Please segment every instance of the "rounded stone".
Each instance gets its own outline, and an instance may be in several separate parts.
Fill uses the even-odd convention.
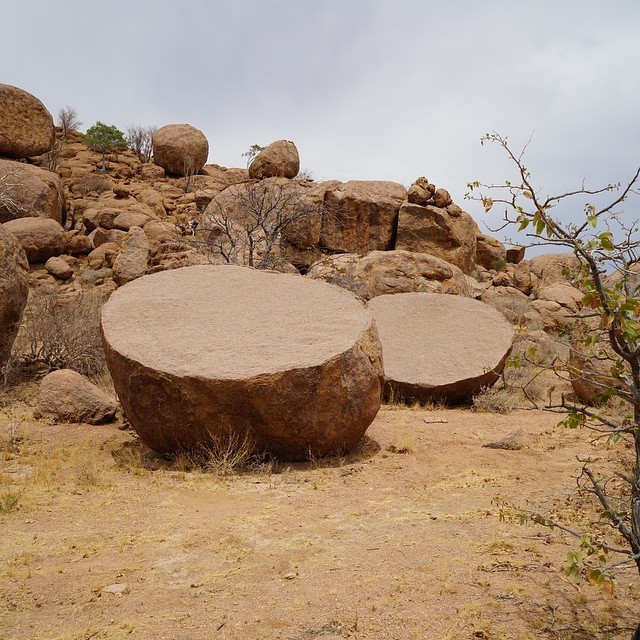
[[[503,315],[492,307],[474,299],[453,295],[425,293],[403,293],[392,295],[382,295],[372,299],[368,304],[377,324],[383,350],[386,394],[396,399],[425,401],[442,400],[452,403],[468,400],[483,387],[493,384],[497,379],[510,352],[515,332]]]
[[[232,266],[199,265],[147,275],[118,289],[102,309],[102,329],[107,363],[125,414],[142,439],[152,448],[163,453],[205,446],[235,434],[246,438],[255,452],[268,452],[281,459],[293,461],[349,451],[359,442],[380,407],[383,380],[381,346],[372,316],[361,301],[338,287],[299,276]]]
[[[0,155],[11,158],[26,158],[46,153],[51,150],[55,139],[55,130],[52,116],[40,100],[26,91],[12,85],[0,84]]]
[[[153,137],[153,162],[163,168],[167,174],[177,176],[195,175],[199,172],[207,161],[209,150],[209,145],[206,137],[202,131],[188,124],[170,124],[158,129]]]

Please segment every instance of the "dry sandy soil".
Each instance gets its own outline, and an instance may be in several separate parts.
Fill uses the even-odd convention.
[[[625,453],[624,447],[590,443],[587,434],[555,427],[557,415],[523,410],[502,415],[453,410],[384,407],[357,452],[347,457],[227,476],[180,470],[154,457],[129,431],[112,426],[46,425],[19,413],[19,403],[0,411],[0,427],[3,438],[0,466],[0,637],[7,640],[45,639],[136,638],[159,640],[274,640],[517,638],[630,638],[640,615],[640,589],[637,574],[620,572],[612,599],[587,586],[577,589],[562,579],[561,567],[576,543],[555,530],[500,521],[496,498],[539,509],[568,521],[590,517],[591,497],[575,493],[581,462],[590,459],[595,467]],[[523,430],[521,450],[502,450],[482,447],[517,430]]]

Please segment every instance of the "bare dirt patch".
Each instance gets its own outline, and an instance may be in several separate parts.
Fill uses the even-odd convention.
[[[500,522],[494,498],[538,507],[558,517],[588,517],[594,507],[587,496],[575,496],[575,478],[583,460],[602,461],[625,454],[624,446],[589,442],[588,434],[556,428],[557,416],[523,410],[502,415],[458,411],[384,407],[357,453],[345,457],[227,476],[177,470],[146,450],[130,432],[112,426],[48,425],[13,417],[13,432],[6,408],[0,418],[3,439],[0,466],[0,637],[10,639],[152,638],[156,640],[265,639],[297,640],[351,638],[387,640],[477,638],[629,639],[638,620],[640,593],[637,574],[621,572],[611,599],[590,588],[579,591],[562,580],[560,570],[575,542],[549,529]],[[519,429],[519,448],[512,450],[485,448]]]

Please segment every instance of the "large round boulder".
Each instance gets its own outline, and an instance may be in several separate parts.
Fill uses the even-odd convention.
[[[144,276],[118,289],[102,309],[102,330],[107,362],[126,417],[143,440],[154,450],[164,453],[208,446],[238,436],[256,452],[268,452],[283,460],[297,460],[351,450],[360,439],[379,410],[383,382],[381,348],[373,318],[362,302],[338,287],[298,276],[231,266],[198,265]]]
[[[41,217],[50,218],[62,223],[64,218],[65,206],[64,189],[60,178],[54,173],[35,166],[20,162],[0,159],[0,223],[17,218],[28,217]]]
[[[0,370],[4,367],[10,356],[12,345],[17,334],[27,300],[29,287],[28,278],[28,263],[23,249],[18,240],[0,223]]]
[[[29,264],[44,263],[52,256],[58,256],[65,252],[67,244],[67,235],[63,227],[53,219],[43,218],[21,218],[4,223],[3,226],[15,236],[25,251]]]
[[[52,116],[40,100],[27,92],[15,86],[0,83],[0,156],[12,158],[26,158],[46,153],[51,150],[55,139],[55,130]]]
[[[260,179],[274,177],[294,178],[298,175],[300,167],[299,155],[296,146],[293,142],[285,140],[279,140],[270,144],[257,155],[249,166],[249,177],[255,179]]]
[[[209,147],[207,139],[203,132],[188,124],[170,124],[158,129],[153,137],[153,162],[163,168],[167,174],[177,176],[195,175],[200,171],[207,161],[209,151]]]
[[[379,296],[369,301],[368,306],[375,318],[383,348],[386,393],[396,399],[425,401],[442,400],[453,403],[467,400],[483,387],[493,384],[497,379],[510,352],[515,333],[514,329],[502,315],[491,306],[470,298],[443,294],[421,293],[404,293]]]

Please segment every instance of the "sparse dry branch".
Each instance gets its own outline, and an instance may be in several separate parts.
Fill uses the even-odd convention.
[[[146,163],[150,161],[153,154],[153,137],[158,128],[153,126],[129,125],[126,129],[125,137],[131,149],[135,152],[142,163]]]
[[[20,204],[13,194],[15,189],[19,186],[19,181],[15,173],[15,172],[10,171],[0,176],[0,211],[6,212],[13,217],[17,216],[26,211],[25,207]]]
[[[304,197],[304,190],[297,182],[281,179],[274,179],[231,186],[211,202],[208,208],[201,216],[198,228],[199,244],[202,251],[232,264],[241,264],[261,269],[274,267],[277,261],[277,250],[283,234],[290,226],[308,223],[313,216],[321,214],[318,207]]]
[[[629,544],[628,557],[622,563],[634,561],[640,573],[640,299],[636,297],[640,284],[638,221],[628,224],[622,222],[616,208],[637,192],[635,188],[640,180],[640,166],[626,184],[610,184],[598,189],[582,188],[557,195],[542,197],[539,190],[534,187],[530,173],[524,164],[524,150],[519,154],[513,153],[506,138],[495,132],[483,137],[483,142],[497,143],[514,164],[518,175],[518,181],[487,185],[477,182],[469,183],[470,192],[467,197],[481,201],[487,212],[497,203],[505,204],[504,226],[515,225],[536,243],[569,248],[578,259],[581,266],[571,282],[583,292],[582,305],[586,314],[599,318],[596,329],[593,324],[572,345],[585,364],[571,364],[571,376],[587,380],[601,391],[602,406],[595,410],[563,398],[559,404],[550,404],[544,409],[568,414],[563,424],[570,427],[587,427],[609,438],[631,437],[634,445],[630,497],[618,496],[628,504],[628,509],[616,510],[607,483],[600,482],[586,466],[582,471],[591,483],[591,491],[597,498],[616,529]],[[620,194],[597,206],[588,202],[583,205],[584,219],[579,222],[564,220],[554,207],[571,205],[577,198],[598,196],[615,191]],[[605,401],[616,398],[629,406],[632,419],[620,421],[608,413]],[[593,373],[589,366],[590,362],[610,365],[602,375]],[[602,335],[607,348],[594,352],[593,346]],[[577,576],[577,555],[570,570]],[[597,583],[602,585],[603,575],[601,570]],[[603,549],[614,548],[600,542]],[[640,626],[635,634],[640,638]],[[615,272],[617,280],[610,278]]]

